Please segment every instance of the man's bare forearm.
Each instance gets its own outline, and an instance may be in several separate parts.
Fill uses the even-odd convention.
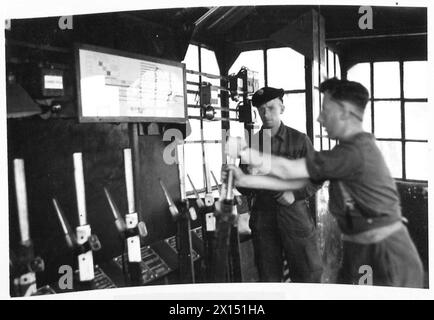
[[[294,160],[290,160],[286,158],[267,154],[262,154],[255,150],[249,149],[245,149],[240,155],[243,163],[249,164],[258,169],[261,173],[277,177],[284,180],[303,179],[308,179],[309,175],[306,164],[306,159],[302,158]]]
[[[237,187],[241,187],[255,189],[262,189],[276,191],[297,190],[302,188],[306,185],[308,181],[307,179],[287,180],[280,179],[276,177],[265,175],[245,175],[237,181]]]
[[[279,178],[287,180],[298,179],[309,179],[309,174],[307,170],[305,158],[302,158],[294,160],[290,160],[282,157],[275,156],[271,156],[270,174]]]

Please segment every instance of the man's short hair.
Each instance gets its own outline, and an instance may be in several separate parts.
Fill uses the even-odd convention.
[[[341,101],[347,101],[352,103],[361,109],[364,110],[369,99],[369,94],[367,89],[361,84],[357,82],[345,80],[340,80],[336,78],[332,78],[326,80],[320,84],[319,90],[324,93],[327,92],[330,94],[333,99]]]

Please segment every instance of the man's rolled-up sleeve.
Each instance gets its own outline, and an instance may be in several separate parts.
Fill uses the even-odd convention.
[[[303,188],[298,190],[293,191],[294,197],[296,201],[301,200],[303,200],[309,198],[315,194],[317,190],[321,188],[323,182],[319,182],[309,181],[307,185]],[[315,151],[311,142],[311,141],[307,135],[306,134],[303,146],[299,155],[300,158],[305,158],[314,153]]]
[[[322,151],[318,152],[316,151],[306,156],[306,164],[310,179],[314,182],[321,182],[332,179],[348,179],[358,174],[362,171],[363,163],[363,156],[359,150],[353,145],[340,145],[329,151]]]

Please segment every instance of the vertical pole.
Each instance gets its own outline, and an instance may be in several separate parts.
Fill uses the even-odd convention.
[[[401,141],[402,146],[402,178],[406,180],[406,145],[405,138],[406,140],[405,116],[405,112],[404,91],[404,64],[402,60],[400,62],[399,60],[400,80],[400,100],[401,122],[401,126],[402,138],[401,136],[402,142]]]
[[[28,243],[30,240],[29,230],[28,213],[27,194],[25,177],[24,160],[22,159],[14,159],[13,163],[14,165],[15,188],[16,194],[19,223],[21,242],[23,244]]]
[[[308,136],[311,140],[314,145],[314,135],[313,124],[315,120],[313,117],[313,107],[314,109],[313,100],[313,96],[314,92],[313,87],[313,61],[311,58],[305,57],[305,74],[306,96],[306,131]]]
[[[141,191],[140,176],[140,155],[139,132],[139,123],[130,123],[128,127],[131,149],[124,149],[124,157],[125,177],[128,206],[128,214],[125,216],[126,228],[132,228],[136,227],[141,219],[141,206],[140,195]],[[141,260],[140,239],[139,235],[134,237],[130,237],[125,240],[128,250],[128,271],[132,284],[139,284],[141,280],[141,274],[142,270],[140,264]]]

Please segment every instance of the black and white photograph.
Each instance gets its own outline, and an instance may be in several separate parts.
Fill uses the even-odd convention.
[[[98,10],[96,5],[67,12],[71,4],[52,10],[43,0],[36,11],[5,10],[4,35],[3,132],[4,158],[2,198],[5,211],[2,230],[5,267],[2,272],[10,299],[48,299],[68,296],[89,299],[147,297],[155,290],[155,299],[206,299],[216,294],[228,299],[282,299],[296,296],[325,298],[381,295],[382,289],[411,299],[430,294],[429,196],[432,156],[432,66],[429,58],[428,3],[402,4],[392,0],[373,5],[345,1],[338,4],[299,2],[254,3],[183,2],[169,4],[114,2]],[[259,304],[254,308],[228,309],[231,314],[266,314]],[[197,318],[209,310],[190,309]],[[176,306],[169,314],[186,315]],[[165,289],[177,292],[174,296],[164,294]]]

